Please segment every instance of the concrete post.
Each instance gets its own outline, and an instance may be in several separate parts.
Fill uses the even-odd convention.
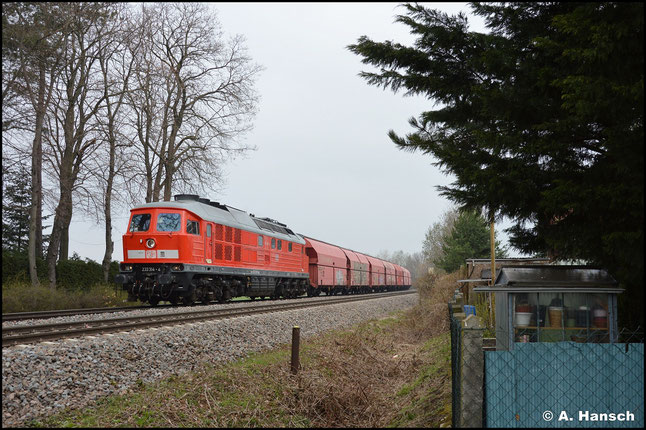
[[[472,427],[479,428],[483,427],[483,398],[484,366],[483,337],[484,325],[478,316],[470,315],[463,320],[461,325],[462,331],[461,359],[460,402],[460,406],[459,427]]]

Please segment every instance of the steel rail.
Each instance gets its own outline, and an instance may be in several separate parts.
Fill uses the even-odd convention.
[[[93,308],[69,309],[59,310],[41,311],[23,312],[2,314],[2,322],[26,320],[31,319],[44,319],[65,316],[70,316],[86,314],[94,314],[149,309],[180,308],[183,306],[168,304],[164,305],[155,305],[157,306],[144,305],[117,307]],[[240,303],[253,302],[253,300],[236,300],[235,303]]]
[[[150,306],[127,306],[123,307],[91,308],[43,311],[23,312],[2,314],[2,322],[32,319],[42,319],[83,314],[92,314],[114,312],[146,309],[153,308]],[[157,308],[169,307],[172,305],[161,305]]]
[[[2,347],[21,344],[101,333],[107,333],[187,323],[215,319],[219,319],[304,308],[383,298],[417,293],[413,290],[380,295],[344,296],[340,298],[325,299],[316,301],[291,302],[240,308],[198,310],[139,316],[127,316],[97,320],[92,320],[9,327],[2,330]]]

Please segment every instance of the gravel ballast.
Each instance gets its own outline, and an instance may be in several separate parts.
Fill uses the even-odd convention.
[[[82,407],[103,396],[123,393],[138,381],[149,382],[190,371],[202,363],[216,363],[238,359],[251,353],[273,348],[291,342],[292,326],[300,326],[302,339],[333,329],[345,328],[366,320],[387,316],[390,312],[410,308],[418,302],[417,294],[390,297],[268,314],[264,314],[159,328],[155,328],[4,348],[2,352],[2,427],[24,425],[31,420],[58,412],[66,407]]]

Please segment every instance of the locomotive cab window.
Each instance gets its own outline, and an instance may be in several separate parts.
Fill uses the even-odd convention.
[[[148,231],[150,223],[151,215],[149,214],[135,214],[132,218],[129,230],[131,232],[135,232]]]
[[[274,249],[276,248],[276,239],[274,238],[272,238],[271,244],[271,248]]]
[[[181,225],[181,215],[178,213],[159,213],[157,220],[157,231],[167,232],[171,232],[180,231]]]
[[[281,250],[282,248],[282,240],[278,240],[278,250]]]
[[[189,234],[199,235],[199,224],[197,221],[187,220],[187,225],[186,232]]]
[[[207,225],[206,233],[207,237],[211,237],[211,226],[212,225],[208,224]]]
[[[291,241],[288,245],[288,251],[291,252],[292,252],[292,245]]]
[[[258,235],[258,247],[263,247],[263,237],[262,235]]]

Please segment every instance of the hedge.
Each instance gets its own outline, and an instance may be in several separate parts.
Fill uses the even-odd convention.
[[[73,290],[83,290],[87,291],[92,285],[99,283],[103,283],[103,274],[101,264],[89,259],[82,260],[75,254],[71,259],[57,262],[56,269],[57,285],[66,289]],[[18,253],[3,250],[2,255],[2,283],[4,284],[9,281],[29,281],[29,271],[28,258],[26,253]],[[46,263],[43,259],[37,259],[37,271],[39,279],[44,284],[48,284],[48,271]],[[119,270],[119,263],[116,261],[112,261],[110,266],[109,279],[109,284],[114,285],[114,278]]]

